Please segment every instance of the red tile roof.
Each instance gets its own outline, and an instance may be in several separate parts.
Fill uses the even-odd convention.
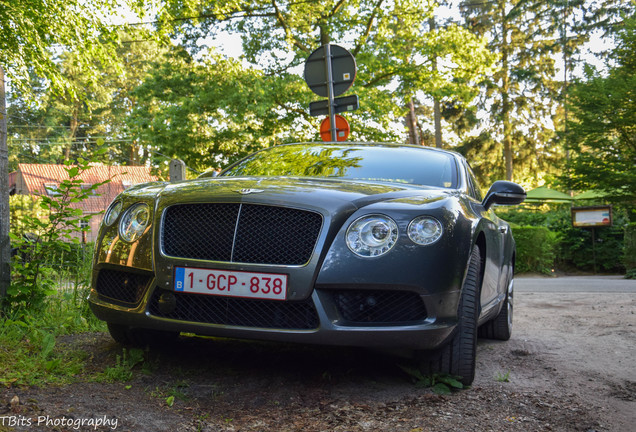
[[[112,166],[99,165],[89,168],[78,176],[85,184],[93,184],[102,182],[110,178],[110,182],[98,187],[96,196],[92,196],[75,206],[83,209],[84,213],[96,213],[106,209],[112,200],[127,187],[136,184],[159,180],[156,176],[150,174],[150,169],[142,166]],[[42,164],[18,164],[18,174],[22,179],[27,190],[18,190],[16,193],[36,195],[43,195],[47,193],[45,185],[50,184],[58,185],[61,181],[69,178],[64,165]]]

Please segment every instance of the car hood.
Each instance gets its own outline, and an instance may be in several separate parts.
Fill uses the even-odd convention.
[[[209,178],[166,184],[158,196],[164,206],[188,202],[240,202],[318,208],[333,212],[343,207],[358,208],[384,201],[408,199],[416,199],[422,203],[440,200],[451,195],[454,191],[429,187],[338,179],[281,177],[269,178],[234,177],[230,178]]]

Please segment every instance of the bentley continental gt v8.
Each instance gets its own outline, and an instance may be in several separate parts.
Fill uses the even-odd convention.
[[[124,344],[144,344],[152,339],[178,336],[181,332],[223,337],[407,350],[420,357],[426,370],[459,376],[465,385],[474,379],[477,335],[505,340],[510,337],[512,326],[515,244],[508,224],[494,214],[493,205],[513,205],[523,202],[526,192],[515,183],[497,180],[483,197],[467,161],[455,152],[405,145],[349,143],[304,143],[277,146],[254,153],[217,174],[204,174],[197,179],[171,183],[157,182],[131,187],[120,194],[106,211],[98,234],[89,303],[97,318],[106,321],[112,338]]]

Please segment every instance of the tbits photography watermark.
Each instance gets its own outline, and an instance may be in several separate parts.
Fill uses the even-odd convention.
[[[116,430],[119,425],[119,420],[116,418],[110,418],[106,416],[96,417],[78,418],[61,416],[57,417],[46,415],[35,416],[11,415],[6,416],[0,416],[0,425],[10,427],[19,427],[23,428],[36,427],[43,427],[50,428],[54,427],[61,428],[65,428],[69,430]]]

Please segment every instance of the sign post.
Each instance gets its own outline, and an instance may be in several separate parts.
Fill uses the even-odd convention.
[[[331,141],[337,141],[336,128],[335,113],[333,107],[334,100],[333,77],[332,73],[331,50],[331,44],[325,44],[324,47],[326,61],[324,63],[325,70],[325,74],[327,78],[327,96],[329,111],[330,133],[331,137]]]
[[[311,90],[319,96],[327,97],[327,101],[320,101],[310,104],[310,115],[314,116],[327,114],[328,123],[323,121],[323,125],[328,124],[329,130],[328,140],[338,141],[338,120],[336,114],[343,111],[349,111],[359,108],[358,96],[339,98],[335,98],[347,91],[352,85],[356,75],[356,64],[353,55],[345,49],[337,45],[325,44],[310,54],[305,64],[304,78]],[[321,125],[321,136],[325,141],[325,135]]]
[[[603,206],[577,207],[571,207],[572,221],[573,227],[590,228],[591,230],[592,249],[594,273],[597,274],[596,249],[596,227],[605,227],[612,226],[613,221],[612,216],[612,207],[608,205]]]

